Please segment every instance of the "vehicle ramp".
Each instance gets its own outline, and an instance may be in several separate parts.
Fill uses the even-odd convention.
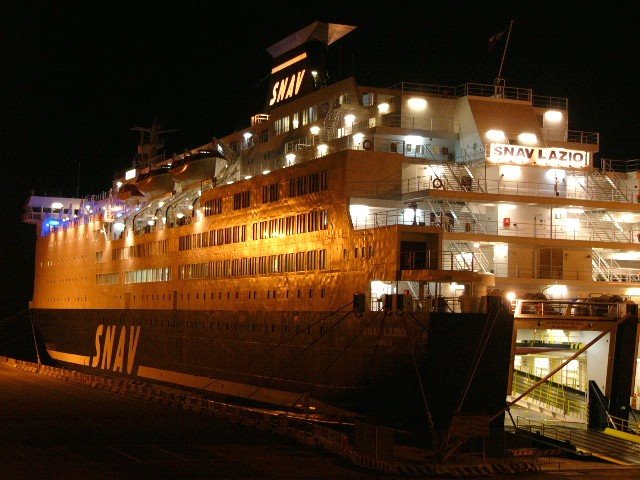
[[[516,432],[537,436],[540,441],[548,441],[556,445],[564,445],[563,449],[575,452],[582,455],[595,457],[609,462],[621,465],[640,465],[640,436],[627,433],[620,435],[618,430],[607,429],[603,431],[587,429],[585,425],[566,425],[556,424],[550,425],[543,422],[537,422],[527,419],[526,422],[517,421]]]

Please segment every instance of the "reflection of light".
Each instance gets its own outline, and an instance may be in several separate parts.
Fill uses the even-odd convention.
[[[565,218],[564,221],[565,227],[566,229],[571,231],[575,231],[580,229],[580,220],[575,218]]]
[[[270,170],[266,169],[268,170],[263,170],[262,173],[264,175],[266,175],[270,173]]]
[[[500,142],[505,140],[505,134],[503,131],[499,130],[490,130],[486,132],[486,137],[491,141],[496,142]]]
[[[410,109],[416,111],[420,111],[426,109],[427,103],[426,99],[422,98],[414,97],[408,100],[408,105]]]
[[[634,287],[630,288],[627,288],[625,294],[631,296],[640,296],[640,288]]]
[[[123,230],[125,228],[125,224],[122,222],[115,222],[113,225],[115,230]]]
[[[556,123],[561,121],[563,116],[561,111],[554,110],[549,110],[544,113],[544,119],[549,122]]]
[[[321,156],[326,154],[328,150],[328,145],[324,144],[321,144],[317,146],[318,154],[321,155]]]
[[[152,226],[155,224],[154,220],[149,220],[147,223],[147,225]]]
[[[369,206],[365,205],[361,205],[353,204],[355,205],[350,205],[349,211],[350,210],[351,217],[364,217],[368,215],[369,213]]]
[[[538,142],[536,134],[524,132],[518,135],[518,139],[521,144],[528,145],[536,145]]]
[[[310,128],[310,133],[313,135],[317,135],[319,133],[320,129],[320,127],[316,125],[315,125],[311,127]]]
[[[158,205],[160,208],[164,206],[164,202],[162,201],[160,201]]]
[[[495,255],[499,257],[505,257],[508,253],[508,245],[506,244],[496,244],[494,248]]]
[[[474,242],[473,247],[477,249],[478,248],[480,248],[480,243],[476,242]]]
[[[55,202],[51,204],[51,208],[54,209],[61,209],[63,206],[63,204],[59,202]]]
[[[628,252],[615,252],[611,254],[610,258],[616,260],[636,260],[640,259],[640,252],[626,251]]]
[[[557,285],[557,284],[549,287],[547,291],[551,297],[562,297],[566,295],[567,293],[567,289],[566,285]]]
[[[55,226],[59,225],[59,221],[55,220],[49,220],[48,222],[50,226]]]
[[[244,178],[245,179],[247,180],[251,178],[251,175],[245,175]]]
[[[521,171],[522,171],[520,166],[510,165],[505,165],[501,167],[500,171],[504,176],[504,180],[516,180],[521,178]]]
[[[508,301],[513,301],[516,297],[516,293],[512,291],[508,291],[505,296]]]
[[[385,103],[380,103],[377,107],[380,114],[384,114],[388,113],[390,107],[388,103],[384,102]]]

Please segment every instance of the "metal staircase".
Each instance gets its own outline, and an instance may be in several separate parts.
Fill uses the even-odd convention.
[[[465,270],[477,272],[490,273],[491,267],[491,263],[482,251],[474,251],[473,247],[467,242],[447,242],[445,248],[449,252],[455,253],[458,259],[457,264],[452,262],[453,265],[457,265],[462,264],[463,269]]]
[[[448,188],[459,191],[470,191],[485,192],[486,188],[485,184],[484,177],[472,168],[474,166],[468,163],[446,162],[442,166],[445,179],[445,187]]]
[[[630,233],[625,232],[621,226],[609,212],[603,209],[587,211],[580,214],[580,220],[584,222],[588,227],[591,234],[591,240],[600,241],[604,241],[620,243],[632,243],[632,237]]]
[[[597,250],[593,249],[591,254],[593,271],[593,280],[598,281],[624,281],[627,277],[620,274],[620,265],[615,260],[606,258],[599,254]]]
[[[586,195],[586,198],[602,201],[607,201],[629,203],[633,202],[633,194],[624,184],[618,175],[614,171],[606,174],[599,171],[591,172],[576,172],[570,174],[574,181]]]

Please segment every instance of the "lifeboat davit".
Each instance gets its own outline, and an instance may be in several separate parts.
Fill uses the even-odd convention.
[[[127,183],[122,185],[118,191],[117,197],[121,200],[131,205],[135,205],[145,198],[144,194],[140,191],[136,184],[131,183]]]
[[[216,149],[211,151],[202,151],[174,162],[170,171],[173,178],[183,190],[188,187],[206,180],[210,180],[215,178],[217,173],[221,170],[226,163],[225,157]]]
[[[172,193],[174,189],[175,181],[171,173],[171,168],[168,166],[161,166],[159,167],[148,171],[139,175],[136,180],[136,185],[146,198],[150,200],[164,195],[168,193]]]

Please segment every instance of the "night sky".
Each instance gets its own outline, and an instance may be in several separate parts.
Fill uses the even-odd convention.
[[[71,196],[98,193],[109,188],[114,172],[130,167],[138,138],[133,126],[149,127],[155,119],[176,132],[165,135],[167,153],[177,153],[249,125],[250,116],[263,111],[271,59],[265,48],[316,20],[354,25],[359,28],[329,48],[336,78],[353,74],[361,84],[385,87],[404,81],[432,84],[492,83],[498,72],[506,35],[496,49],[488,50],[488,39],[515,20],[502,72],[508,87],[532,88],[535,94],[569,98],[570,129],[601,133],[601,157],[621,159],[640,158],[639,41],[640,10],[635,2],[584,2],[476,2],[472,8],[465,2],[391,2],[179,1],[104,1],[30,1],[1,0],[0,7],[1,83],[0,126],[3,207],[0,216],[3,228],[0,245],[0,320],[27,308],[33,281],[34,227],[20,222],[23,205],[32,189],[38,194]]]

